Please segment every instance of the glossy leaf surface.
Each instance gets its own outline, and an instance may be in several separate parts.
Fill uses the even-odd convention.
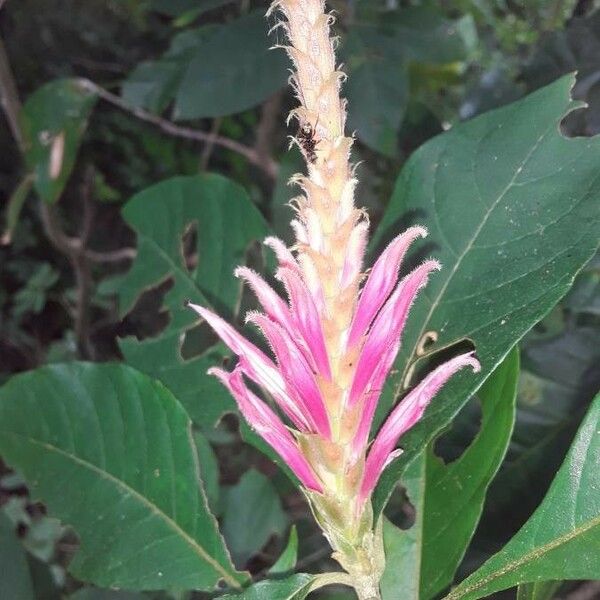
[[[394,382],[390,380],[381,403],[381,416],[407,383],[411,383],[419,346],[426,346],[428,355],[467,339],[475,345],[483,369],[479,375],[460,373],[435,399],[422,420],[403,440],[404,453],[383,475],[375,500],[376,511],[381,509],[403,469],[425,445],[449,421],[525,333],[544,316],[569,287],[575,275],[595,252],[598,236],[600,181],[596,173],[600,158],[600,139],[565,139],[558,130],[561,118],[574,107],[569,97],[572,79],[568,76],[512,105],[490,112],[458,126],[422,146],[405,165],[390,204],[375,238],[377,246],[413,221],[429,227],[430,237],[420,246],[420,256],[435,255],[443,266],[414,305],[404,336],[403,348],[397,362],[399,373]]]
[[[310,585],[314,578],[312,575],[302,574],[296,574],[287,578],[278,580],[263,580],[249,587],[240,594],[229,594],[218,598],[221,600],[304,600],[310,591]]]
[[[174,101],[174,119],[181,120],[222,116],[242,112],[260,103],[286,84],[288,61],[284,52],[268,50],[277,40],[267,38],[269,26],[262,10],[257,10],[228,23],[220,25],[209,25],[183,32],[174,38],[170,48],[159,60],[140,63],[124,82],[123,95],[128,102],[161,113],[170,103]],[[203,6],[196,4],[199,13]]]
[[[72,363],[42,368],[13,378],[0,389],[0,453],[9,464],[25,475],[33,498],[44,502],[52,515],[73,526],[80,539],[80,546],[69,568],[76,577],[103,587],[119,587],[127,589],[212,589],[222,580],[233,587],[244,578],[234,570],[200,487],[198,465],[190,431],[190,419],[166,387],[129,367],[109,364]]]

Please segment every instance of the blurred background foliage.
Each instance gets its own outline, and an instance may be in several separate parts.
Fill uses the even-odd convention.
[[[127,359],[136,366],[137,340],[159,340],[174,325],[160,308],[171,283],[165,280],[137,298],[125,316],[117,298],[123,276],[135,259],[135,215],[123,217],[121,207],[132,195],[170,176],[217,172],[242,185],[257,207],[256,228],[261,229],[261,214],[279,236],[290,239],[287,178],[301,166],[298,154],[287,150],[294,124],[284,127],[285,116],[295,103],[287,85],[288,65],[284,53],[267,50],[282,41],[283,33],[275,27],[268,42],[265,35],[275,18],[264,19],[265,4],[248,0],[5,0],[0,13],[0,89],[5,116],[0,121],[0,196],[3,200],[2,241],[0,248],[0,380],[46,363],[80,358],[99,361]],[[340,58],[349,78],[343,89],[349,102],[348,127],[357,134],[353,154],[359,176],[358,202],[368,208],[374,227],[384,210],[401,165],[420,144],[456,123],[515,100],[569,72],[578,71],[573,96],[588,105],[569,114],[561,125],[566,136],[591,136],[600,132],[600,13],[597,0],[334,0]],[[600,382],[598,335],[600,331],[600,259],[588,264],[565,299],[523,339],[517,422],[509,453],[489,494],[484,515],[461,571],[468,573],[509,539],[539,504]],[[260,576],[270,568],[288,541],[290,521],[298,524],[300,543],[297,568],[316,571],[325,567],[328,552],[298,493],[278,469],[239,437],[235,418],[227,415],[215,430],[207,425],[197,444],[210,504],[219,517],[236,565]],[[0,541],[1,593],[7,560],[30,572],[31,588],[19,591],[19,598],[133,599],[147,596],[83,588],[64,571],[78,544],[75,536],[31,502],[20,476],[0,466]],[[475,435],[479,423],[478,406],[472,402],[436,447],[447,460],[459,456]],[[215,342],[202,327],[187,332],[182,350],[186,358],[195,357]],[[397,523],[411,521],[410,504],[395,501],[388,514]],[[188,231],[182,242],[183,252],[195,246],[196,231]],[[235,535],[252,519],[252,536]],[[346,592],[329,591],[321,597],[346,599]],[[568,585],[555,593],[569,595]]]

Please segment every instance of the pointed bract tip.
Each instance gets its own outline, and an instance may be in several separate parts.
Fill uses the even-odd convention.
[[[428,231],[426,227],[421,225],[417,225],[409,228],[407,231],[413,232],[414,235],[422,238],[426,238],[428,235]]]
[[[472,351],[465,356],[465,365],[470,365],[474,373],[477,373],[481,371],[481,365],[476,355],[475,351]]]
[[[194,303],[190,300],[186,300],[184,303],[184,307],[192,309],[202,317],[205,318],[204,315],[204,311],[207,310],[203,307],[199,305]]]
[[[439,271],[443,268],[441,264],[438,260],[434,259],[428,259],[423,263],[422,267],[426,267],[427,270],[434,271]]]
[[[227,376],[227,372],[222,369],[213,366],[209,368],[206,372],[209,375],[214,376],[218,378],[223,378]]]

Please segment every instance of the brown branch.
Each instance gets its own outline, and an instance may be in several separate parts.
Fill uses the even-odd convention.
[[[74,252],[79,252],[81,248],[81,240],[75,237],[71,237],[65,234],[58,222],[55,209],[44,202],[41,206],[41,211],[42,221],[46,235],[56,249],[65,255]],[[90,262],[105,263],[111,263],[132,260],[136,257],[137,253],[136,249],[131,247],[126,247],[120,249],[109,251],[100,251],[84,248],[85,256]]]
[[[24,152],[24,140],[19,121],[19,117],[21,110],[21,106],[13,74],[4,44],[0,37],[0,103],[4,112],[13,136],[21,152]]]
[[[93,348],[90,341],[89,331],[90,321],[90,305],[92,290],[92,283],[91,272],[86,252],[86,248],[92,228],[94,216],[94,210],[92,197],[93,183],[93,170],[89,167],[85,173],[81,193],[81,200],[83,204],[83,214],[81,226],[80,237],[74,238],[67,236],[61,227],[55,206],[42,201],[40,211],[45,233],[52,245],[69,260],[74,272],[77,294],[74,315],[74,331],[79,355],[83,358],[93,358]]]
[[[92,358],[94,353],[89,334],[91,299],[93,285],[90,266],[86,256],[86,249],[92,229],[95,212],[93,201],[94,177],[94,169],[89,165],[84,172],[84,180],[81,187],[81,200],[83,204],[83,212],[78,249],[71,254],[71,261],[76,279],[77,294],[74,326],[75,338],[78,350],[82,358]]]
[[[200,171],[206,171],[214,148],[216,139],[218,135],[218,132],[222,122],[222,118],[215,118],[212,124],[210,134],[211,138],[206,144],[202,152],[200,160]]]
[[[261,156],[256,149],[222,136],[199,130],[177,125],[170,121],[139,108],[130,105],[118,96],[99,86],[90,80],[85,79],[80,82],[105,101],[133,115],[139,119],[157,126],[163,132],[173,136],[205,143],[211,143],[233,151],[243,156],[250,162],[261,169],[272,179],[276,178],[278,167],[277,163],[270,157]]]
[[[133,260],[137,254],[136,248],[126,247],[125,248],[109,251],[96,251],[89,249],[86,250],[86,255],[87,259],[93,262],[104,263],[110,263],[119,262],[127,260]]]

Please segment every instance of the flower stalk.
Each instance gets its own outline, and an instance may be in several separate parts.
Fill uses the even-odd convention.
[[[240,359],[232,373],[216,368],[210,370],[230,390],[246,420],[281,456],[298,478],[313,513],[333,549],[333,556],[348,574],[360,600],[379,600],[379,582],[385,566],[381,522],[374,523],[370,497],[385,466],[402,451],[395,449],[399,437],[419,420],[431,399],[452,375],[467,365],[478,371],[479,365],[471,352],[455,357],[432,371],[396,405],[371,444],[369,438],[380,393],[400,347],[401,335],[411,306],[430,275],[441,267],[435,260],[428,260],[399,281],[399,267],[411,244],[427,234],[423,227],[411,227],[391,241],[365,278],[363,263],[369,224],[365,211],[354,207],[355,174],[349,158],[353,139],[345,135],[346,106],[339,93],[344,76],[336,67],[333,40],[330,33],[332,19],[321,0],[277,0],[268,12],[282,15],[278,26],[284,29],[290,44],[285,47],[294,65],[291,82],[300,105],[288,117],[298,121],[297,143],[304,156],[308,173],[291,178],[303,193],[292,202],[296,214],[291,223],[297,241],[291,249],[272,236],[265,241],[280,263],[275,276],[286,292],[287,302],[254,271],[240,266],[235,273],[252,288],[264,311],[248,313],[246,320],[260,330],[269,345],[273,358],[246,340],[233,327],[205,307],[191,305]],[[266,398],[259,398],[247,385],[248,380],[258,384]],[[275,403],[275,411],[265,399]]]

